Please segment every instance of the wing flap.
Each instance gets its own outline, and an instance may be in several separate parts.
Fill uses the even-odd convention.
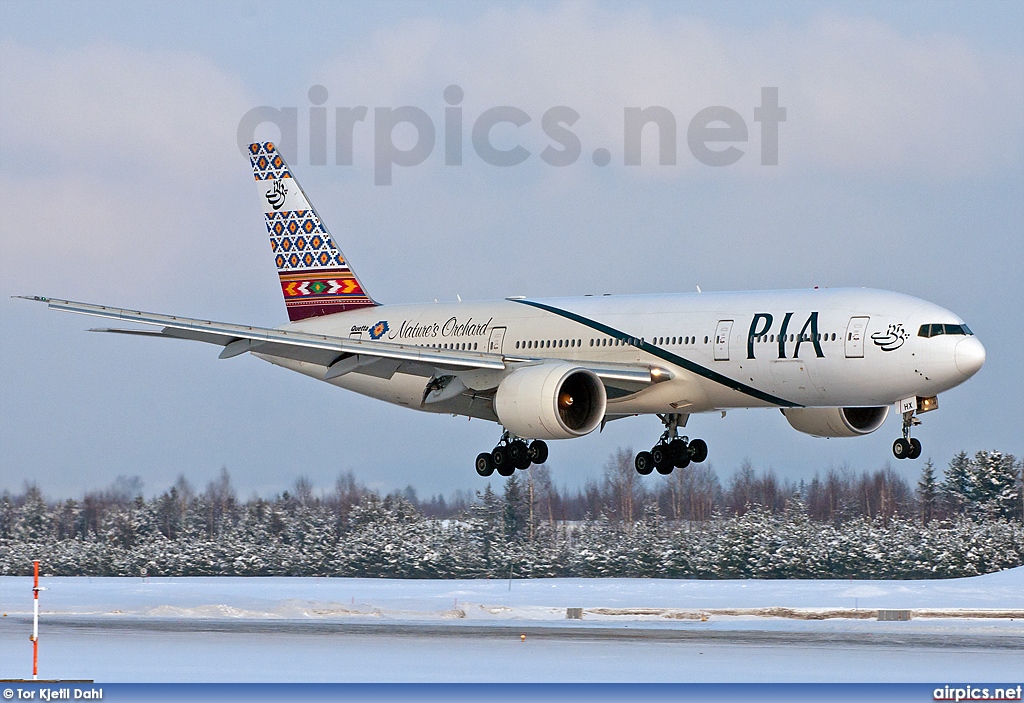
[[[467,387],[477,390],[494,390],[506,372],[522,364],[544,363],[552,359],[517,357],[503,357],[499,354],[419,347],[386,342],[359,340],[282,329],[266,328],[137,311],[44,297],[25,297],[30,300],[46,303],[52,309],[140,324],[160,326],[161,330],[98,328],[94,331],[199,341],[223,347],[220,358],[230,358],[248,352],[306,362],[330,368],[353,356],[377,358],[388,363],[355,364],[351,371],[389,378],[397,371],[429,377],[441,370],[464,376]],[[594,372],[616,397],[636,393],[659,382],[673,379],[673,372],[663,367],[649,364],[615,364],[568,360]],[[349,372],[347,365],[338,367],[334,377]]]
[[[504,370],[506,366],[500,354],[437,349],[373,341],[357,340],[282,329],[265,328],[144,312],[51,298],[21,296],[27,299],[45,303],[52,309],[116,320],[165,327],[159,335],[201,341],[226,346],[238,340],[251,340],[252,348],[246,350],[293,358],[320,364],[334,352],[334,358],[344,353],[376,356],[406,362],[419,362],[444,368],[481,368]],[[297,347],[315,352],[308,354],[296,352]]]

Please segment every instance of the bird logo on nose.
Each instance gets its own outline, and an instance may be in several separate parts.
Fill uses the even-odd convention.
[[[872,341],[884,351],[889,352],[900,348],[909,336],[901,323],[891,324],[885,332],[877,332],[871,335]]]

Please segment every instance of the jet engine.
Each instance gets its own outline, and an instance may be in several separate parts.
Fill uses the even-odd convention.
[[[605,414],[607,398],[603,383],[593,371],[567,363],[556,362],[523,367],[512,372],[500,382],[494,400],[494,409],[502,425],[517,437],[529,439],[568,439],[586,435],[598,427]]]
[[[791,426],[801,432],[819,437],[851,437],[865,435],[875,431],[882,425],[889,412],[889,406],[882,407],[816,408],[786,408],[781,410]]]

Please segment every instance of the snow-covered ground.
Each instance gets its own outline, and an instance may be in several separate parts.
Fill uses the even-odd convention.
[[[1024,567],[974,578],[936,581],[685,581],[642,579],[582,579],[449,581],[301,578],[44,578],[41,600],[41,665],[44,675],[115,681],[507,681],[940,681],[1024,678]],[[30,652],[31,579],[0,576],[0,678],[25,675]],[[873,612],[880,608],[914,610],[911,622],[877,622]],[[569,607],[584,608],[583,621],[565,619]]]

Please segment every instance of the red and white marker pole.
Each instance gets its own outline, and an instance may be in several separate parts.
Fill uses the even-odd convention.
[[[33,592],[34,600],[33,633],[32,638],[33,646],[33,680],[37,680],[38,676],[38,628],[39,606],[39,591],[41,590],[39,586],[39,560],[33,560],[34,570],[34,581]]]

